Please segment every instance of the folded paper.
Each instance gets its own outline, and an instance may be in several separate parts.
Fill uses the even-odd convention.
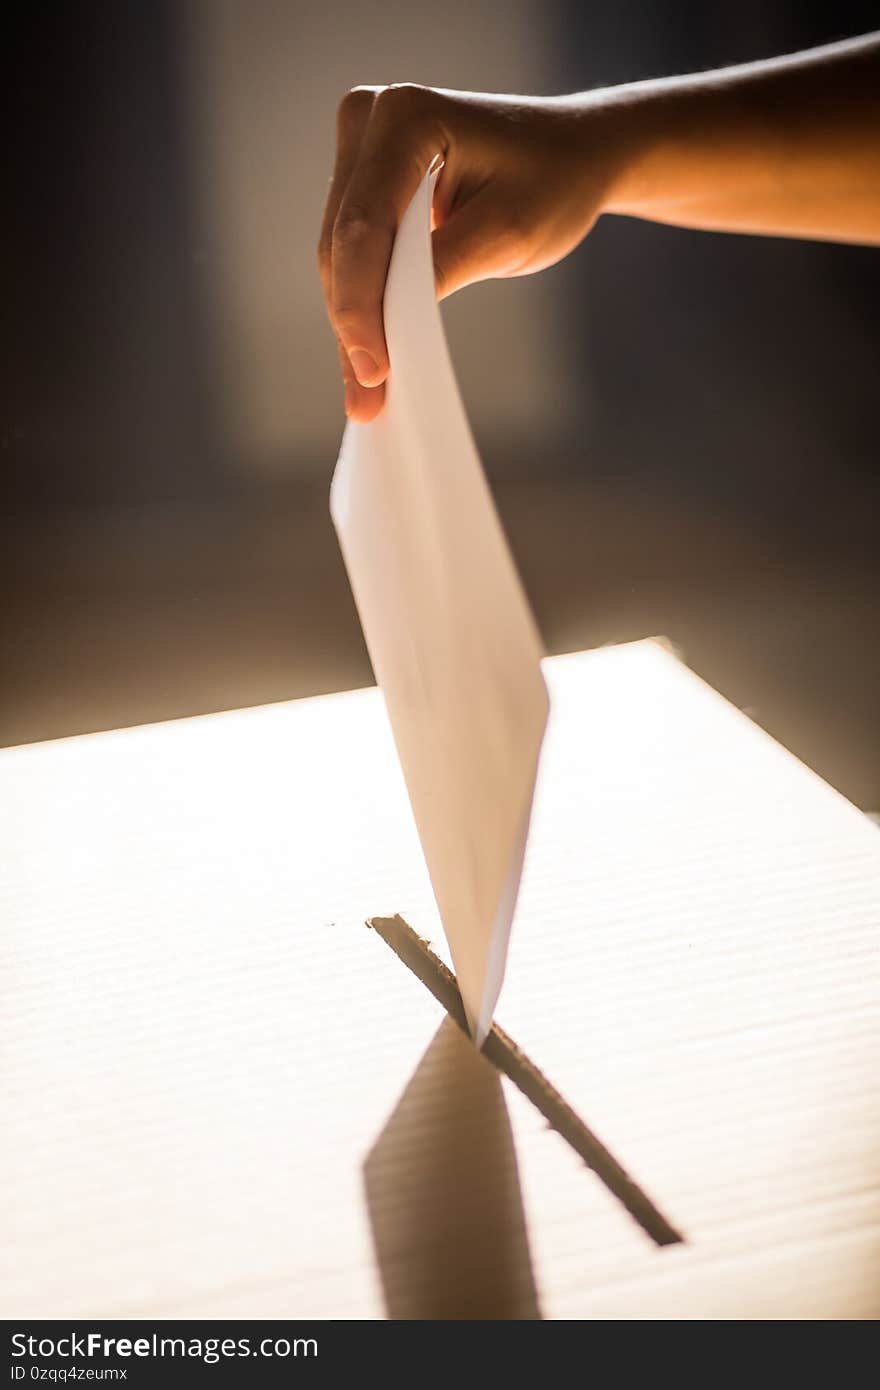
[[[401,221],[394,247],[384,297],[384,321],[391,366],[383,409],[371,424],[348,423],[331,489],[332,513],[376,677],[383,692],[416,823],[472,1033],[480,1047],[490,1027],[503,976],[527,836],[539,756],[550,705],[540,668],[541,644],[489,491],[458,391],[435,296],[431,239],[431,206],[436,173],[427,174]]]

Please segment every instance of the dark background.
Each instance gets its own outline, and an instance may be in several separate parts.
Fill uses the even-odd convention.
[[[286,3],[282,0],[97,0],[12,11],[5,46],[4,304],[0,446],[4,499],[1,741],[10,744],[365,684],[371,677],[325,504],[342,422],[332,343],[323,321],[313,257],[338,97],[355,81],[412,80],[489,89],[556,92],[770,56],[876,27],[876,5],[605,3],[451,0],[442,17],[404,5]],[[549,650],[558,651],[660,633],[672,638],[690,664],[862,807],[880,807],[877,404],[880,358],[880,252],[870,249],[697,233],[606,217],[577,254],[541,277],[466,290],[445,308],[456,363],[483,455]]]

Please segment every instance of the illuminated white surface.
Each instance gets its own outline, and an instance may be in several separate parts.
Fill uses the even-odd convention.
[[[375,690],[3,751],[0,757],[2,995],[0,1001],[0,1306],[5,1316],[384,1316],[362,1168],[441,1022],[441,1010],[362,920],[398,912],[443,947],[383,708]],[[859,813],[655,644],[642,643],[547,661],[553,705],[500,1020],[676,1224],[689,1244],[656,1250],[564,1143],[505,1082],[538,1300],[545,1317],[870,1317],[880,1312],[880,1098],[878,1094],[880,835]],[[413,1133],[445,1142],[455,1073],[439,1071],[406,1120]],[[384,1143],[388,1199],[412,1186],[415,1149]],[[494,1182],[483,1151],[475,1151],[475,1181]]]

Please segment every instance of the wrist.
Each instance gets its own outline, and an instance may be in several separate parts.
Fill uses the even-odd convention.
[[[651,186],[657,182],[659,161],[662,149],[669,137],[664,131],[666,123],[664,117],[670,115],[673,103],[650,89],[654,84],[644,83],[612,88],[593,94],[585,154],[586,162],[597,159],[602,170],[599,212],[614,213],[636,213],[640,207],[652,198]]]
[[[717,186],[726,170],[726,178],[738,177],[743,130],[758,127],[762,140],[768,138],[752,103],[719,73],[685,78],[670,78],[629,84],[593,94],[595,134],[607,148],[607,173],[604,179],[601,206],[603,212],[652,217],[662,210],[705,195],[706,191]]]
[[[656,99],[652,100],[647,89],[655,84],[639,83],[597,90],[572,96],[548,99],[554,117],[555,141],[563,134],[563,148],[567,148],[566,163],[576,189],[578,203],[588,214],[591,222],[602,213],[633,212],[647,195],[646,176],[659,144],[659,116]]]

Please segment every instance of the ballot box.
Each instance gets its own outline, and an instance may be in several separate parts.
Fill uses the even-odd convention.
[[[2,876],[0,1043],[0,1307],[7,1318],[872,1318],[880,1312],[880,833],[870,821],[698,678],[664,644],[648,641],[545,661],[551,707],[505,981],[495,1020],[595,1143],[596,1162],[466,1038],[442,1003],[368,920],[400,918],[443,959],[443,939],[380,693],[372,689],[12,749],[0,753]]]

